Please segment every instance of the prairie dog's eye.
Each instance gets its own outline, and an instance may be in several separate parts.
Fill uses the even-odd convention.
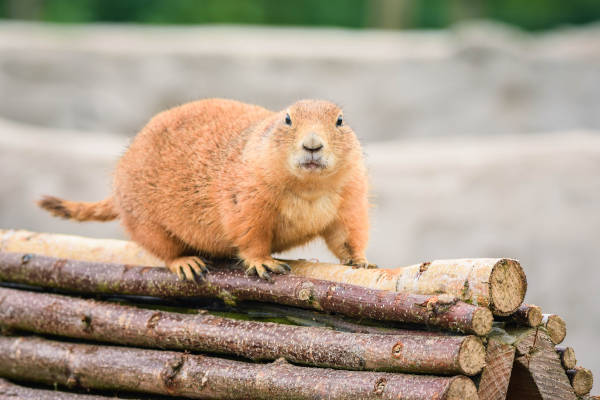
[[[285,123],[290,126],[292,125],[292,123],[291,118],[289,114],[286,114],[285,119]]]
[[[343,118],[340,114],[340,117],[339,115],[336,121],[336,126],[338,127],[342,126],[343,122]]]

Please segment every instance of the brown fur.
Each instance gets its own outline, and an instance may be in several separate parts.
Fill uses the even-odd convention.
[[[329,248],[342,262],[363,266],[368,265],[364,252],[367,244],[368,223],[367,180],[360,143],[347,124],[335,125],[342,111],[331,102],[312,100],[299,101],[284,111],[273,112],[258,106],[222,99],[209,99],[189,103],[158,114],[137,135],[116,167],[113,196],[94,204],[68,202],[53,198],[45,198],[39,205],[65,218],[105,220],[119,216],[133,240],[164,260],[171,270],[188,279],[205,272],[204,264],[197,255],[212,257],[240,257],[250,272],[269,279],[268,270],[284,273],[287,266],[273,259],[270,254],[304,244],[318,236],[323,237]],[[310,134],[324,147],[314,153],[304,149]],[[291,117],[291,127],[286,122],[286,113]]]

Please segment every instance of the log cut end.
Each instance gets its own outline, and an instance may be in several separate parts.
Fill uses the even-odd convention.
[[[457,376],[450,384],[445,396],[442,398],[445,400],[475,400],[479,399],[476,387],[472,380],[463,376]]]
[[[543,316],[542,323],[546,330],[550,338],[554,344],[559,344],[565,339],[567,331],[565,321],[559,316],[555,314],[544,314]]]
[[[489,283],[490,291],[490,307],[495,315],[500,315],[505,316],[514,312],[523,302],[527,288],[527,282],[525,274],[519,262],[515,260],[507,259],[500,259],[494,266],[490,275]]]
[[[577,396],[582,396],[588,394],[591,390],[593,386],[593,377],[592,372],[588,369],[581,367],[577,367],[566,372],[569,378],[574,391]]]
[[[488,334],[491,331],[493,322],[493,316],[491,311],[487,308],[479,307],[474,311],[472,321],[472,329],[475,334],[479,336],[483,336]]]
[[[574,350],[572,347],[556,346],[556,351],[559,353],[563,367],[567,370],[574,369],[577,364],[577,362]]]
[[[468,336],[462,343],[459,351],[458,360],[459,366],[462,372],[466,375],[475,375],[482,371],[485,364],[485,349],[480,339],[474,336]]]
[[[539,306],[533,305],[524,304],[518,308],[516,314],[517,319],[523,324],[530,327],[535,327],[539,326],[542,322],[543,317],[542,310]]]

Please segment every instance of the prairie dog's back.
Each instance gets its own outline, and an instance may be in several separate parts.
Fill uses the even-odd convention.
[[[202,210],[202,216],[216,215],[214,201],[211,197],[210,184],[219,178],[227,155],[242,153],[231,147],[237,143],[243,147],[243,141],[238,138],[248,127],[274,113],[261,107],[226,99],[206,99],[182,105],[156,115],[136,136],[118,164],[115,173],[115,202],[117,207],[135,215],[138,221],[158,221],[166,227],[175,230],[187,226],[191,229],[204,229],[215,221],[205,221],[199,227],[189,223],[191,218],[197,217],[194,210]],[[180,211],[176,213],[165,212],[172,209]]]

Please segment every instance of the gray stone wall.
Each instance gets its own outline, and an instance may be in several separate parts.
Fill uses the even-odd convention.
[[[600,78],[600,27],[591,27],[533,36],[498,25],[476,24],[460,26],[450,31],[400,33],[396,32],[208,27],[168,28],[98,26],[49,26],[0,22],[0,116],[43,126],[133,134],[156,112],[195,99],[209,97],[228,97],[279,109],[300,98],[319,97],[336,101],[345,107],[347,118],[365,141],[384,140],[407,136],[442,136],[456,134],[484,134],[541,132],[570,129],[600,129]]]

